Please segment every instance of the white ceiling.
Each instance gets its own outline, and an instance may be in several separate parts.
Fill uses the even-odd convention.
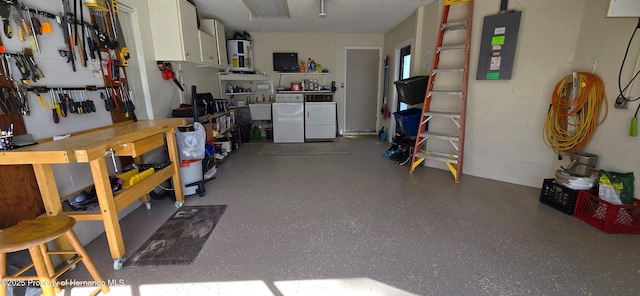
[[[372,33],[382,34],[390,30],[410,16],[419,7],[430,3],[434,0],[326,0],[325,10],[328,15],[325,19],[317,16],[320,10],[320,0],[287,0],[292,19],[280,19],[258,18],[250,16],[250,12],[242,0],[192,0],[196,5],[200,18],[213,18],[218,20],[224,25],[227,32],[245,31],[250,32],[288,32],[345,33]]]

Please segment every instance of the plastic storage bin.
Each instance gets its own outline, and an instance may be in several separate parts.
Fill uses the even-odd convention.
[[[569,215],[573,215],[575,210],[579,192],[580,190],[572,189],[556,183],[554,179],[544,179],[544,180],[540,195],[540,202],[552,207],[564,213]]]
[[[202,158],[198,160],[183,160],[181,164],[179,169],[180,173],[183,192],[185,196],[190,195],[197,194],[198,185],[186,186],[188,185],[203,180]]]
[[[409,137],[413,137],[417,135],[421,114],[422,110],[417,108],[407,109],[408,110],[398,111],[393,113],[397,122],[398,122],[400,129],[398,132],[405,135]]]
[[[398,93],[398,97],[400,101],[410,105],[423,103],[425,97],[428,80],[429,76],[416,76],[405,79],[399,80],[394,82],[396,89]]]
[[[619,205],[613,204],[599,198],[596,190],[580,191],[574,215],[578,218],[607,233],[640,233],[640,203],[636,198],[633,205]]]

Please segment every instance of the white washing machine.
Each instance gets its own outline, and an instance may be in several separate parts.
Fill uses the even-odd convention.
[[[304,95],[299,93],[277,93],[275,103],[272,104],[273,137],[274,143],[300,143],[304,142]]]

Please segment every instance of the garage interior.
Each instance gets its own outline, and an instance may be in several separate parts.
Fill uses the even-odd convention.
[[[287,1],[292,19],[266,19],[252,16],[244,1],[193,1],[200,19],[214,19],[225,25],[226,40],[243,30],[253,41],[253,69],[275,85],[288,85],[297,78],[272,71],[273,52],[297,52],[301,58],[312,57],[326,69],[325,80],[336,82],[332,97],[337,106],[335,143],[348,148],[344,154],[263,155],[264,145],[277,145],[264,138],[245,142],[217,164],[215,179],[205,184],[206,194],[185,196],[185,206],[226,205],[226,210],[191,265],[128,266],[115,270],[103,224],[97,221],[80,221],[74,229],[105,279],[114,280],[108,295],[618,295],[637,295],[640,291],[636,278],[640,268],[639,242],[634,234],[608,233],[540,202],[541,186],[570,164],[568,152],[559,154],[545,144],[545,129],[555,83],[574,72],[595,73],[603,82],[607,102],[600,114],[601,121],[581,151],[599,156],[594,169],[625,173],[640,167],[640,158],[633,156],[640,146],[629,122],[636,118],[640,89],[634,79],[640,68],[640,44],[631,36],[640,28],[638,15],[610,16],[614,0],[604,1],[474,1],[466,114],[465,165],[458,183],[444,163],[427,162],[410,173],[410,167],[385,158],[397,129],[397,117],[381,114],[384,98],[393,114],[401,105],[393,82],[400,79],[400,50],[410,47],[409,77],[429,75],[444,1],[413,1],[403,4],[380,1],[356,1],[348,5],[339,0]],[[192,100],[191,86],[220,99],[226,94],[218,73],[227,71],[230,64],[210,66],[172,60],[177,82],[168,81],[158,72],[158,37],[152,25],[152,1],[119,0],[123,33],[132,54],[127,73],[139,121],[170,118],[171,111]],[[497,15],[507,2],[507,10],[522,12],[510,79],[477,79],[484,16]],[[368,49],[379,53],[370,127],[350,129],[349,84],[348,51]],[[137,200],[118,215],[128,258],[177,210],[174,199],[153,199],[150,210]],[[34,103],[31,116],[24,116],[25,129],[37,140],[112,124],[112,116],[105,112],[52,124],[50,114]],[[57,66],[64,75],[48,75],[41,85],[100,85],[102,78],[92,77],[88,68],[73,72],[59,53],[47,49],[34,55],[45,71]],[[78,163],[53,168],[60,194],[67,195],[92,183],[90,171]],[[366,26],[385,17],[385,9],[390,16],[406,15],[387,27]],[[7,256],[7,271],[29,259],[24,252]],[[66,286],[62,295],[87,295],[92,287]],[[23,2],[48,11],[60,11],[62,6],[35,0]],[[324,28],[326,22],[341,22],[353,12],[354,30],[347,26]],[[68,279],[90,278],[84,267],[63,274]],[[367,17],[354,14],[359,4],[376,13]],[[3,42],[9,51],[23,46],[16,38]],[[303,10],[308,22],[291,23]],[[384,57],[389,55],[389,74],[385,80]],[[386,139],[379,136],[382,128],[388,131]],[[41,37],[43,45],[55,43]],[[405,107],[423,108],[422,103]]]

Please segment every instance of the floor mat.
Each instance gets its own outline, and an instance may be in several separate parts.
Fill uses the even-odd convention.
[[[340,142],[319,142],[315,143],[275,143],[265,144],[258,153],[260,155],[278,155],[276,156],[285,155],[338,155],[342,154],[345,155],[351,153],[347,144]]]
[[[179,209],[139,248],[124,262],[124,266],[169,265],[184,265],[192,263],[196,258],[226,209],[228,205],[210,205],[206,206],[184,206]]]

